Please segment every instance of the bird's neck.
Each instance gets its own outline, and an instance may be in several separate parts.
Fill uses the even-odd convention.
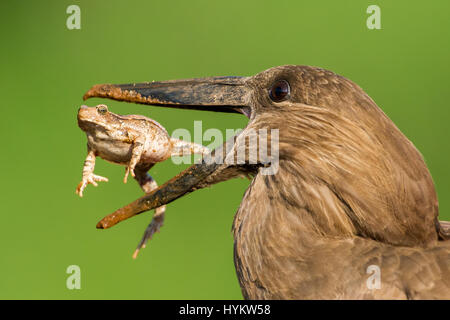
[[[437,201],[433,183],[421,155],[400,131],[388,122],[375,133],[368,132],[357,123],[350,122],[337,114],[323,115],[321,110],[303,110],[302,116],[294,120],[295,114],[284,118],[284,124],[260,120],[253,125],[268,123],[273,127],[280,128],[279,145],[280,157],[278,173],[271,175],[256,175],[246,193],[233,223],[236,268],[245,297],[264,298],[268,287],[277,288],[272,282],[292,275],[287,270],[295,260],[299,263],[295,268],[308,268],[308,260],[317,250],[317,243],[332,248],[334,243],[352,241],[356,238],[365,238],[371,241],[398,246],[428,246],[437,243],[437,233],[435,225],[437,215]]]
[[[375,105],[368,107],[367,116],[355,119],[351,114],[328,109],[300,104],[274,114],[263,115],[252,121],[252,126],[279,128],[279,148],[280,170],[275,174],[258,177],[254,182],[262,192],[260,203],[269,203],[285,216],[291,213],[300,218],[306,228],[302,232],[313,232],[328,237],[342,237],[358,235],[394,245],[415,246],[426,246],[434,244],[437,240],[436,224],[438,215],[438,204],[434,185],[427,167],[420,153],[383,112]]]
[[[290,162],[281,161],[277,175],[256,175],[246,193],[233,222],[233,227],[235,238],[241,240],[248,240],[253,243],[259,238],[262,242],[268,239],[285,240],[287,247],[304,245],[306,249],[319,238],[343,239],[353,237],[357,234],[357,229],[348,214],[349,207],[323,182],[316,181],[301,170],[294,171]]]
[[[328,210],[346,210],[331,202],[332,195],[319,187],[314,190],[304,186],[302,180],[297,176],[291,175],[282,162],[279,171],[285,183],[280,184],[276,176],[267,176],[257,175],[252,182],[246,193],[233,222],[233,230],[235,242],[234,252],[236,269],[243,293],[245,298],[259,299],[266,298],[283,298],[282,293],[277,290],[287,285],[275,282],[291,278],[294,272],[297,280],[304,281],[298,278],[306,274],[297,271],[310,268],[308,260],[317,244],[340,239],[351,238],[354,232],[354,228],[346,215],[339,216]],[[312,203],[324,208],[324,212],[317,212]],[[289,270],[290,266],[296,270]]]

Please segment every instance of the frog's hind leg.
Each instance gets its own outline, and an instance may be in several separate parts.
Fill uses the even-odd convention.
[[[160,229],[163,225],[165,214],[166,207],[165,205],[155,209],[155,214],[154,214],[150,223],[147,227],[142,238],[137,247],[133,255],[133,257],[135,260],[141,248],[145,248],[147,241],[152,238],[153,234],[160,231]],[[135,170],[135,178],[145,193],[149,193],[158,187],[156,182],[147,172],[154,164],[143,167],[137,166]]]
[[[212,151],[206,147],[202,145],[177,139],[171,138],[171,142],[173,147],[172,149],[171,156],[180,156],[192,154],[201,154],[205,155],[210,153]]]

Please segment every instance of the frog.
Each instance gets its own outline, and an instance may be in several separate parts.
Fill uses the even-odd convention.
[[[106,104],[100,104],[94,107],[84,105],[79,108],[77,118],[79,128],[87,134],[87,152],[82,171],[82,179],[76,189],[76,193],[82,198],[85,188],[90,184],[98,187],[98,182],[107,182],[108,178],[94,174],[96,156],[112,163],[125,166],[125,175],[123,181],[126,184],[129,174],[135,179],[144,193],[150,193],[159,186],[148,172],[156,163],[164,161],[174,156],[182,156],[190,154],[200,154],[205,155],[210,153],[210,149],[202,145],[170,137],[166,129],[156,121],[141,115],[121,115],[110,112]],[[165,216],[166,206],[162,206],[155,209],[155,213],[146,229],[142,238],[133,254],[135,260],[141,249],[145,248],[148,241],[163,225]]]

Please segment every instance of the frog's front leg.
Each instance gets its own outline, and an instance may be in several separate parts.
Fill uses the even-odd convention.
[[[141,248],[145,248],[147,241],[150,240],[154,233],[159,232],[160,228],[163,226],[165,215],[166,206],[162,206],[155,209],[155,214],[154,214],[150,223],[147,227],[142,238],[139,243],[133,255],[133,257],[135,260]],[[141,166],[136,167],[135,172],[136,173],[135,178],[145,193],[149,193],[158,187],[157,183],[147,172],[153,165]]]
[[[140,136],[136,138],[136,139],[133,143],[131,153],[131,158],[126,168],[126,170],[124,178],[124,183],[128,182],[127,181],[128,176],[131,172],[132,177],[136,178],[135,172],[135,168],[136,166],[139,162],[142,155],[144,151],[145,140],[146,140],[145,136]]]
[[[76,189],[76,193],[81,197],[83,196],[83,192],[86,187],[88,184],[92,184],[95,186],[99,185],[95,182],[99,181],[103,181],[107,182],[109,180],[105,177],[99,176],[94,174],[95,163],[96,155],[94,150],[92,150],[88,149],[88,153],[84,163],[82,176],[82,180],[78,185]]]

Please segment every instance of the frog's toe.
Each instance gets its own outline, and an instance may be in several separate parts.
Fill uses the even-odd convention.
[[[80,196],[81,197],[83,197],[83,189],[84,189],[82,185],[83,183],[84,182],[80,182],[77,187],[76,190],[76,194]]]
[[[129,167],[126,167],[125,175],[123,181],[125,183],[127,183],[127,179],[129,174]]]
[[[102,176],[96,175],[94,173],[93,178],[93,180],[96,181],[103,182],[107,182],[109,181],[108,178]]]
[[[134,178],[136,176],[134,170],[135,169],[129,166],[127,166],[126,169],[124,179],[124,183],[127,183],[127,179],[129,174]]]
[[[89,183],[90,184],[94,185],[96,187],[98,186],[97,182],[103,181],[101,182],[106,182],[109,180],[105,177],[100,176],[93,174],[91,174],[88,176],[83,177],[83,179],[78,185],[76,189],[76,193],[81,197],[83,197],[83,192]]]
[[[77,194],[81,197],[83,197],[83,192],[87,185],[87,181],[86,180],[82,180],[84,181],[81,181],[78,185],[76,189],[76,194]]]

